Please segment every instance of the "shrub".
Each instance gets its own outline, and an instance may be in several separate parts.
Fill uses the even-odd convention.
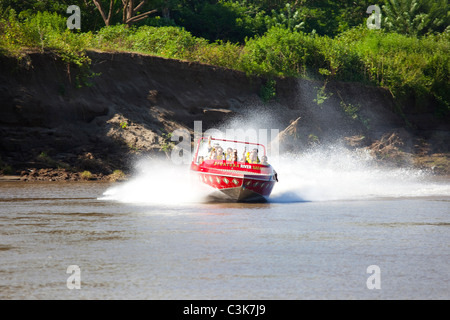
[[[135,29],[133,28],[127,28],[125,25],[121,24],[120,25],[108,26],[102,28],[96,35],[94,43],[97,42],[97,47],[101,49],[109,50],[118,49],[129,49],[131,45],[129,39],[128,39]]]
[[[26,43],[33,45],[39,45],[42,49],[45,47],[50,46],[50,47],[55,45],[55,39],[66,30],[66,19],[62,17],[55,13],[43,12],[38,12],[34,15],[30,16],[24,20],[22,27],[24,31],[24,36],[23,38]]]
[[[109,175],[109,180],[114,182],[116,181],[120,181],[126,179],[126,174],[121,170],[114,170],[114,172],[113,173]]]
[[[12,8],[8,13],[7,17],[0,19],[0,32],[2,35],[0,44],[2,51],[16,56],[21,56],[22,47],[38,49],[42,51],[48,49],[55,51],[66,63],[76,65],[80,67],[85,67],[90,64],[90,60],[85,54],[86,47],[90,46],[92,38],[92,34],[88,33],[81,35],[71,31],[66,28],[66,18],[60,16],[55,13],[43,12],[38,12],[33,15],[27,15],[21,21]]]
[[[241,60],[243,52],[243,46],[236,44],[228,42],[217,41],[214,43],[209,44],[208,42],[203,39],[197,39],[196,48],[189,57],[191,60],[195,60],[200,62],[233,69],[242,70]]]
[[[83,171],[81,174],[81,179],[84,180],[89,180],[93,179],[93,176],[91,172],[89,171]]]
[[[272,27],[264,36],[247,39],[244,50],[243,64],[243,68],[247,73],[261,75],[288,76],[297,76],[302,75],[307,76],[311,70],[317,71],[320,68],[326,67],[324,56],[320,51],[318,47],[320,38],[313,35],[308,35],[302,32],[292,31],[279,27]]]
[[[0,35],[1,33],[0,42],[0,46],[2,47],[2,51],[15,55],[19,49],[23,46],[30,45],[34,45],[30,43],[26,43],[25,36],[22,24],[18,20],[15,10],[11,9],[7,14],[4,13],[2,18],[0,18]]]
[[[270,79],[262,86],[260,92],[260,96],[263,102],[267,102],[266,103],[270,101],[276,97],[276,81],[272,79]]]
[[[170,58],[184,59],[189,56],[189,52],[191,52],[195,49],[196,43],[196,39],[191,35],[192,34],[181,28],[175,27],[155,27],[143,26],[139,28],[130,36],[131,48],[137,51],[159,55]]]
[[[372,83],[389,88],[394,95],[398,97],[407,96],[413,94],[416,98],[417,103],[429,96],[433,97],[440,103],[441,109],[450,110],[448,103],[450,99],[449,92],[449,69],[450,43],[447,34],[436,36],[431,35],[427,37],[419,38],[392,33],[370,33],[361,41],[355,44],[355,49],[360,53],[360,58],[364,64],[367,77]]]

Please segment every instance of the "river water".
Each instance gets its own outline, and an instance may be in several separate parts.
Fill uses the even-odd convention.
[[[130,181],[112,184],[95,182],[75,183],[42,182],[38,183],[0,182],[0,299],[450,299],[450,232],[450,184],[448,179],[433,177],[418,171],[370,167],[361,165],[361,161],[343,157],[344,161],[331,161],[329,156],[300,158],[278,168],[280,181],[268,203],[254,204],[236,204],[204,201],[199,195],[199,190],[189,185],[184,177],[185,169],[155,166],[144,161]]]

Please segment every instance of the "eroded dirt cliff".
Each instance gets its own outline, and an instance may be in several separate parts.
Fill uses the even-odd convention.
[[[295,79],[276,79],[276,98],[270,102],[263,102],[260,97],[261,90],[266,84],[266,79],[248,76],[240,72],[202,64],[129,53],[108,53],[91,51],[89,55],[92,61],[91,70],[93,77],[69,67],[52,53],[28,53],[27,58],[20,61],[0,56],[0,168],[3,174],[15,174],[30,179],[62,180],[83,178],[79,172],[88,171],[92,174],[89,178],[109,177],[115,170],[130,171],[134,158],[167,152],[170,132],[183,127],[193,134],[194,121],[202,120],[202,130],[213,128],[235,117],[254,118],[263,113],[271,119],[265,128],[280,129],[281,151],[301,150],[315,143],[325,143],[339,140],[346,141],[350,147],[375,147],[373,143],[389,143],[388,137],[394,133],[398,138],[395,147],[402,152],[408,152],[428,157],[438,154],[447,159],[450,131],[447,119],[435,118],[431,106],[426,114],[404,113],[400,116],[395,111],[398,106],[390,93],[382,89],[355,83],[328,83],[323,97],[318,90],[324,83]],[[432,166],[425,162],[420,165]],[[448,173],[444,167],[441,172]]]

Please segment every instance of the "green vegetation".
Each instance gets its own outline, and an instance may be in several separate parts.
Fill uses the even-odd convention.
[[[261,87],[260,96],[263,102],[268,102],[272,100],[276,97],[276,81],[272,79],[268,80],[266,84],[265,84]]]
[[[126,175],[122,170],[118,170],[118,168],[116,171],[115,169],[113,173],[109,175],[109,180],[112,181],[120,181],[126,179]]]
[[[430,99],[438,105],[438,116],[450,112],[449,66],[450,62],[450,19],[448,0],[379,0],[382,11],[381,30],[369,30],[366,25],[368,1],[362,1],[312,0],[288,1],[252,0],[207,0],[133,1],[136,10],[130,13],[121,0],[71,1],[30,0],[25,2],[17,0],[0,0],[0,54],[21,58],[26,55],[27,49],[56,52],[69,67],[74,66],[78,72],[77,84],[88,85],[90,60],[85,51],[91,49],[110,51],[130,51],[170,58],[201,62],[242,71],[250,75],[264,76],[270,79],[277,77],[300,77],[324,81],[323,90],[318,93],[317,103],[321,104],[326,98],[325,86],[328,80],[355,81],[387,88],[399,100],[413,97],[417,109]],[[68,30],[65,23],[68,15],[65,11],[69,3],[81,7],[81,30]],[[266,102],[275,96],[275,85],[269,80],[261,92],[262,97]],[[102,11],[94,4],[99,2]]]
[[[327,93],[326,91],[326,87],[325,85],[322,87],[316,88],[317,92],[317,96],[316,97],[313,101],[319,106],[323,104],[332,94],[333,93]]]
[[[4,162],[3,162],[1,158],[0,159],[0,175],[10,175],[14,173],[14,171],[12,167]]]
[[[84,180],[89,180],[93,179],[93,176],[91,172],[86,170],[87,171],[83,171],[80,176],[81,176],[81,179]]]
[[[160,143],[160,150],[164,152],[167,158],[170,159],[170,153],[175,146],[174,142],[171,140],[172,136],[172,133],[163,133],[161,134],[162,140]]]
[[[388,0],[383,8],[385,14],[384,25],[390,30],[404,34],[415,35],[423,35],[435,31],[442,32],[448,30],[449,22],[448,0],[420,1],[422,0]]]
[[[126,121],[124,121],[119,124],[120,128],[125,130],[126,128],[127,130],[128,124]]]

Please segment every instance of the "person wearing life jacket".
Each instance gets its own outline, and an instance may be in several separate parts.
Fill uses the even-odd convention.
[[[216,153],[215,160],[223,160],[225,159],[225,155],[223,151],[223,148],[219,146],[218,146],[216,150]]]
[[[260,162],[259,158],[258,157],[258,149],[254,148],[251,152],[247,152],[245,155],[245,161],[248,163],[255,164],[259,164]]]
[[[210,147],[209,149],[208,147],[208,152],[209,154],[208,159],[211,160],[215,160],[216,158],[216,148],[214,147]]]
[[[207,151],[209,155],[208,154],[208,159],[210,160],[214,160],[216,157],[216,145],[213,147],[211,144],[211,136],[208,137],[208,142]]]
[[[211,145],[211,137],[209,137],[208,140],[208,152],[209,154],[208,159],[213,160],[222,160],[224,159],[224,155],[222,147],[221,148],[220,144],[216,143],[212,146]]]
[[[228,147],[225,156],[226,154],[226,160],[228,161],[232,161],[233,155],[233,149],[230,147]]]

